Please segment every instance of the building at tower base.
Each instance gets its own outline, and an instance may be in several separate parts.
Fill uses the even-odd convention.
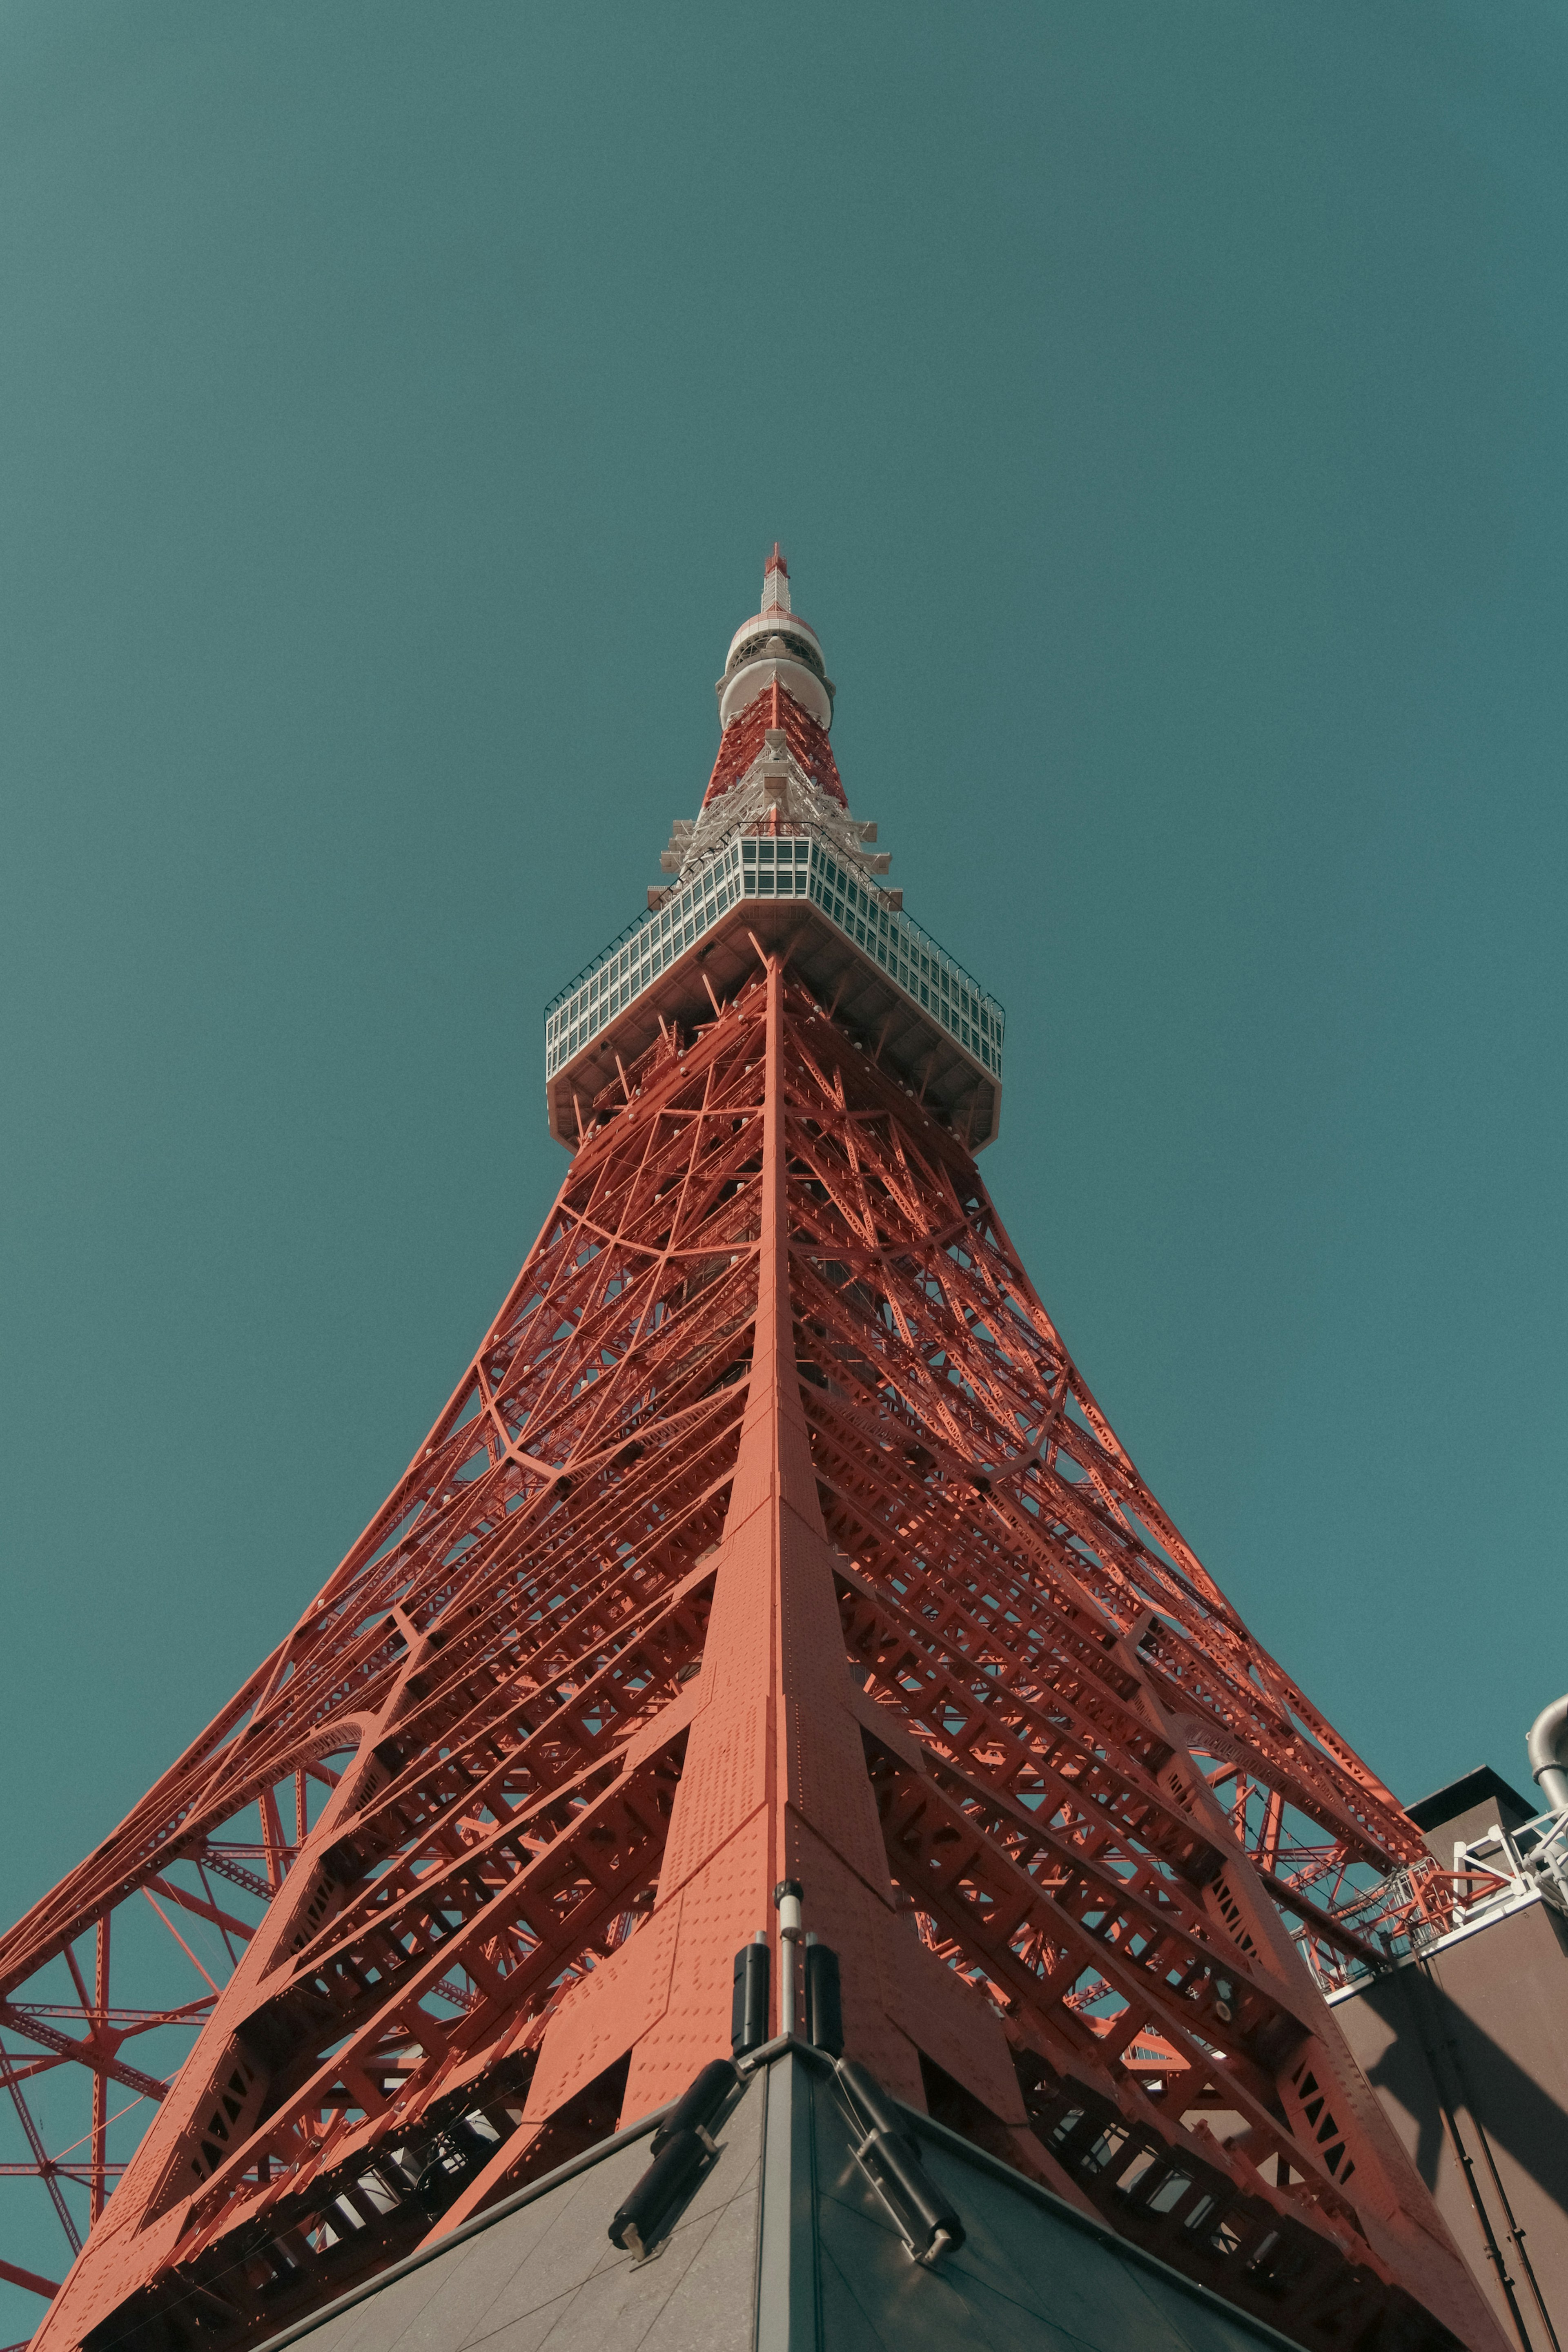
[[[962,2242],[927,2265],[914,2259],[894,2211],[856,2151],[865,2134],[830,2059],[793,2042],[764,2052],[714,2119],[715,2153],[641,2254],[611,2243],[607,2224],[645,2172],[659,2114],[649,2115],[299,2326],[266,2339],[266,2352],[1234,2352],[1288,2345],[1277,2330],[1135,2247],[927,2114],[902,2107],[897,2112],[940,2199],[961,2218]]]
[[[1452,1921],[1395,1963],[1372,1971],[1353,1968],[1327,1996],[1336,2021],[1509,2336],[1525,2352],[1551,2352],[1568,2338],[1568,1814],[1539,1813],[1498,1773],[1483,1767],[1412,1806],[1409,1812],[1461,1894]]]

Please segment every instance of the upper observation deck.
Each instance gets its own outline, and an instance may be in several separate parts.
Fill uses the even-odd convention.
[[[549,1003],[545,1016],[546,1076],[551,1132],[570,1148],[623,1101],[632,1066],[664,1034],[705,1022],[758,966],[758,954],[788,947],[790,970],[880,1063],[977,1152],[998,1132],[1004,1014],[999,1003],[903,908],[903,894],[883,883],[890,858],[873,848],[877,827],[852,819],[827,737],[833,689],[823,678],[816,635],[789,613],[788,575],[777,548],[767,570],[762,611],[736,633],[719,694],[725,721],[719,753],[697,819],[677,821],[661,863],[674,880],[649,890],[649,907]]]

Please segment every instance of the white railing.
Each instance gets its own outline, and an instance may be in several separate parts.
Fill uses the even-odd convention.
[[[1396,1871],[1374,1895],[1335,1908],[1335,1916],[1367,1942],[1367,1958],[1337,1948],[1305,1927],[1296,1936],[1321,1989],[1331,2000],[1355,1991],[1378,1972],[1435,1955],[1541,1900],[1568,1916],[1568,1810],[1542,1813],[1510,1831],[1496,1822],[1478,1837],[1454,1842],[1452,1871],[1438,1868],[1416,1884],[1409,1870]]]
[[[1510,1831],[1496,1823],[1481,1838],[1455,1843],[1455,1878],[1469,1880],[1477,1890],[1469,1900],[1456,1899],[1456,1933],[1469,1930],[1536,1894],[1568,1916],[1568,1811],[1546,1812]]]
[[[764,843],[747,826],[722,838],[681,891],[622,933],[545,1008],[546,1077],[563,1066],[722,914],[743,898],[806,896],[883,967],[913,1001],[942,1023],[975,1060],[1000,1077],[1003,1009],[925,929],[846,861],[838,846],[809,826],[765,840],[774,864],[763,866]],[[798,844],[807,856],[783,874],[778,849]]]

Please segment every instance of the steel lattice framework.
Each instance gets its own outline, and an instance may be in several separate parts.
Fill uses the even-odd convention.
[[[804,906],[724,919],[735,976],[601,1094],[541,1236],[426,1444],[298,1625],[118,1830],[0,1943],[0,2049],[19,2115],[37,2071],[78,2069],[92,2100],[80,2162],[33,2151],[75,2245],[62,2180],[89,2187],[92,2232],[36,2338],[40,2347],[220,2347],[253,2342],[674,2094],[727,2042],[731,1955],[770,1920],[769,1887],[800,1877],[810,1923],[841,1954],[848,2044],[893,2087],[1310,2345],[1496,2347],[1495,2325],[1322,2001],[1321,1979],[1375,1960],[1453,1897],[1400,1806],[1243,1625],[1138,1475],[1025,1275],[965,1144],[818,985],[824,919]],[[132,1899],[157,1905],[189,1972],[193,1920],[222,1937],[234,1964],[201,1997],[131,2012],[110,2000],[111,1920]],[[110,2092],[120,2085],[153,2118],[106,2203]],[[121,2055],[133,2035],[174,2021],[198,2033],[171,2080]]]

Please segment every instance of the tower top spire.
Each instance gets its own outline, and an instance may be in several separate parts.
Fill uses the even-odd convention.
[[[778,612],[787,614],[791,611],[788,565],[781,552],[779,542],[775,541],[772,552],[765,566],[763,591],[760,609],[762,613]]]
[[[777,681],[824,731],[831,727],[834,686],[827,677],[821,646],[813,627],[793,611],[788,565],[777,540],[764,569],[762,593],[758,612],[743,623],[731,639],[723,676],[717,683],[721,726],[727,729],[758,697]]]

